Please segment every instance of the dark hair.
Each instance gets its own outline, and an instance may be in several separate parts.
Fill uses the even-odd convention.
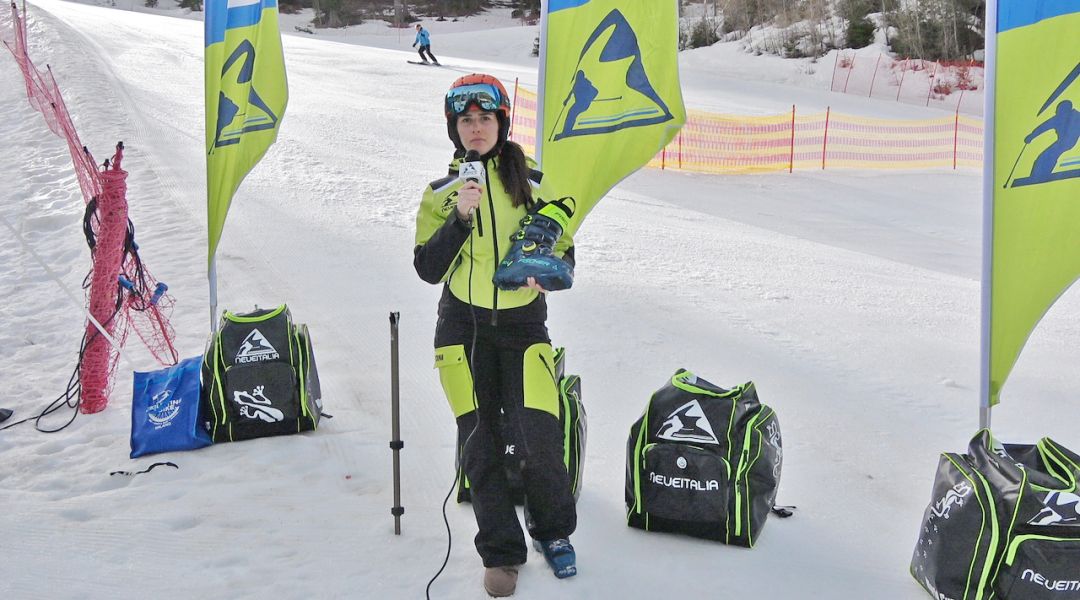
[[[499,155],[498,172],[499,178],[511,199],[514,207],[524,206],[529,207],[533,201],[531,186],[529,179],[530,171],[523,149],[516,143],[510,140],[503,142]]]

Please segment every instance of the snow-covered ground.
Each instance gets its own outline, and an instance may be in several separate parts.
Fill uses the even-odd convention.
[[[578,265],[574,289],[550,297],[552,339],[568,348],[568,368],[582,376],[590,429],[575,545],[581,574],[559,582],[534,554],[522,572],[517,598],[646,598],[691,596],[847,600],[924,598],[906,570],[941,450],[962,450],[977,426],[980,211],[980,174],[972,171],[855,172],[842,170],[753,176],[705,176],[646,170],[625,180],[594,210],[577,237]],[[284,37],[291,98],[278,142],[246,180],[234,201],[219,254],[221,304],[235,311],[287,302],[313,333],[327,411],[335,416],[313,433],[128,460],[131,372],[155,366],[133,337],[127,346],[109,408],[50,436],[25,425],[0,432],[0,598],[418,598],[447,548],[440,507],[452,481],[454,427],[431,362],[438,288],[421,283],[411,267],[414,212],[424,184],[444,172],[451,150],[441,112],[441,96],[453,78],[475,69],[535,83],[534,29],[515,25],[453,34],[450,23],[429,23],[443,69],[411,66],[411,38],[357,32],[347,45],[300,32]],[[129,200],[143,258],[179,301],[173,319],[182,356],[200,354],[209,328],[205,274],[202,25],[196,20],[50,0],[29,5],[32,57],[53,68],[84,143],[103,161],[119,139],[125,141]],[[624,441],[649,396],[682,366],[722,386],[752,380],[781,419],[786,460],[778,502],[799,507],[794,518],[770,521],[754,550],[626,528],[623,505]],[[14,62],[0,55],[0,219],[0,405],[28,417],[63,390],[84,327],[78,290],[90,262],[80,227],[83,206],[64,145],[27,104]],[[1026,443],[1046,434],[1076,449],[1078,298],[1070,292],[1050,312],[1022,356],[994,415],[997,436]],[[790,82],[787,63],[713,47],[682,54],[682,75],[689,107],[757,115],[802,102],[868,116],[926,118],[940,111],[846,96]],[[471,544],[475,526],[469,505],[448,506],[454,541],[448,568],[432,588],[433,598],[482,598],[481,565]],[[390,311],[401,312],[403,533],[393,536],[390,437]],[[180,465],[129,478],[108,476],[112,470],[139,470],[157,459]]]

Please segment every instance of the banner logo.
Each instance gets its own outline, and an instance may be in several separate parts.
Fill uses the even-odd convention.
[[[1026,148],[1037,140],[1046,136],[1052,132],[1055,138],[1031,163],[1030,172],[1027,176],[1014,179],[1010,187],[1019,187],[1056,181],[1080,176],[1080,111],[1073,100],[1080,102],[1080,62],[1073,69],[1050,95],[1036,114],[1041,120],[1024,139],[1024,145],[1017,156],[1016,162],[1018,166]]]
[[[256,59],[256,50],[249,40],[243,39],[225,62],[221,72],[221,82],[214,143],[210,152],[215,148],[236,144],[240,142],[242,136],[247,133],[276,128],[279,118],[258,93],[252,83],[252,76]],[[247,92],[247,102],[234,102],[225,93],[226,89],[240,93]],[[243,103],[251,113],[241,113],[239,108]],[[232,129],[225,131],[232,124]]]
[[[705,415],[697,399],[685,404],[670,414],[661,425],[655,437],[678,442],[694,442],[719,445],[710,422]]]
[[[549,136],[550,141],[576,136],[603,134],[626,128],[652,125],[674,119],[667,105],[655,90],[645,70],[637,34],[618,9],[611,11],[597,26],[583,46],[574,70],[572,89],[563,101],[563,108]]]

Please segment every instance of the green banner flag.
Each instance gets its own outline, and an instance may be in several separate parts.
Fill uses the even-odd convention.
[[[983,366],[983,405],[988,408],[998,402],[1001,390],[1034,328],[1053,304],[1080,275],[1080,61],[1080,3],[1075,0],[992,0],[988,16],[987,123],[987,145],[984,187]]]
[[[216,252],[232,198],[244,178],[275,140],[287,103],[288,95],[276,0],[207,0],[205,4],[205,89],[207,172],[208,254],[211,260]]]
[[[542,50],[537,133],[537,156],[543,171],[576,200],[576,212],[568,228],[572,235],[586,215],[613,186],[642,166],[672,140],[686,119],[678,76],[678,21],[676,0],[550,0],[544,4],[541,43]]]

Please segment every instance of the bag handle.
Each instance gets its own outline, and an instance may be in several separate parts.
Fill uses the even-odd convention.
[[[691,372],[684,369],[680,369],[673,376],[671,380],[672,385],[678,388],[693,394],[698,394],[721,398],[726,398],[741,395],[753,382],[749,382],[735,387],[729,390],[719,387],[703,379],[696,376]],[[691,381],[698,382],[710,387],[702,387],[691,382]]]
[[[249,316],[239,315],[226,310],[223,315],[223,318],[236,323],[242,323],[259,322],[271,319],[287,309],[287,304],[282,304],[267,314],[256,316]]]
[[[1076,464],[1063,447],[1049,438],[1041,438],[1037,444],[1038,451],[1050,475],[1066,486],[1066,491],[1075,491],[1078,484],[1077,474],[1080,469],[1080,465]]]

